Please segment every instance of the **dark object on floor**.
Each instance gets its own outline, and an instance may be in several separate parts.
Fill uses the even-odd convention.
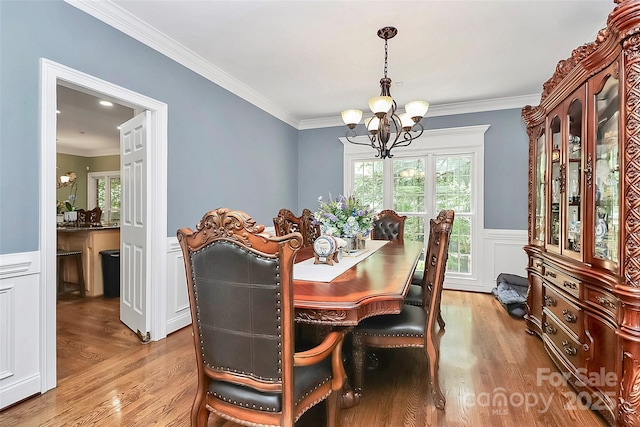
[[[496,280],[497,286],[492,289],[492,293],[511,316],[519,318],[525,317],[526,309],[526,302],[529,285],[526,278],[517,275],[505,273],[500,273]]]

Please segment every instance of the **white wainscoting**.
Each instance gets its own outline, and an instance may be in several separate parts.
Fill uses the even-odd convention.
[[[484,270],[485,276],[483,281],[487,287],[488,293],[496,284],[496,278],[501,273],[509,273],[527,277],[526,269],[528,262],[526,254],[523,248],[528,243],[527,230],[507,230],[490,229],[485,230],[484,245],[484,250],[485,254],[484,259]]]
[[[191,323],[188,292],[187,288],[183,254],[176,237],[168,237],[167,264],[167,301],[166,314],[167,334],[171,333],[188,325]]]
[[[40,273],[39,252],[0,255],[0,410],[29,396],[39,393],[41,388],[40,365],[40,325],[41,324],[39,290]]]

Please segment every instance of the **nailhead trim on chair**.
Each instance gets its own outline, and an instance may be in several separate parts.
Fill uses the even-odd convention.
[[[319,383],[311,390],[304,394],[295,404],[298,405],[304,398],[323,385],[328,381],[331,380],[331,377],[327,377],[326,379]]]
[[[371,333],[363,332],[357,331],[359,332],[351,332],[355,335],[368,336],[393,337],[412,337],[416,338],[420,337],[424,337],[424,334],[383,334]]]
[[[206,407],[210,413],[212,412],[219,416],[223,418],[241,425],[253,427],[278,427],[278,425],[264,424],[260,424],[249,422],[232,417],[218,411],[213,408],[207,404]],[[298,408],[298,410],[294,422],[297,422],[306,411],[326,399],[333,391],[331,390],[304,408]]]
[[[326,399],[332,392],[332,390],[329,390],[325,395],[319,398],[304,408],[298,408],[298,412],[295,418],[295,422],[297,422],[302,415],[309,409],[319,403]]]
[[[227,403],[234,404],[232,405],[239,406],[249,408],[251,409],[264,411],[269,412],[277,412],[277,408],[272,408],[259,406],[259,407],[254,404],[247,403],[229,399],[216,393],[208,392],[213,396]]]
[[[241,425],[252,427],[279,427],[279,425],[271,424],[262,424],[250,422],[236,418],[220,412],[208,405],[206,405],[209,412],[212,412],[224,419],[228,420]]]
[[[281,310],[281,296],[280,292],[277,292],[277,302],[278,306],[277,310],[278,314],[277,318],[278,326],[278,356],[278,372],[282,374],[282,349],[281,318],[279,314]],[[206,361],[204,352],[202,351],[201,356],[204,364],[209,368],[223,371],[248,375],[264,380],[271,381],[281,381],[281,378],[264,377],[258,376],[250,372],[241,371],[215,366]],[[198,297],[195,274],[195,267],[193,264],[193,255],[191,258],[191,267],[194,296],[196,303],[196,316],[198,320],[198,336],[202,338],[202,330],[200,324],[201,321],[198,301]],[[273,260],[274,258],[262,256],[243,247],[237,247],[246,253],[250,253],[258,258],[266,260]],[[193,254],[197,254],[222,241],[215,241],[210,244],[198,250],[193,252]],[[204,345],[203,340],[200,338],[200,347],[203,351]],[[279,279],[281,274],[276,273],[276,278]],[[280,265],[278,262],[277,266],[278,272],[280,268]],[[277,286],[278,282],[273,285]]]

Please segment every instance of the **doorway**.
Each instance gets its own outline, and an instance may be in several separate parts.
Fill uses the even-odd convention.
[[[146,186],[147,196],[145,208],[147,224],[145,233],[148,244],[148,259],[146,280],[141,285],[146,291],[147,298],[144,309],[144,316],[149,326],[148,334],[151,340],[158,340],[166,337],[166,314],[163,309],[166,298],[166,237],[167,203],[166,199],[167,183],[167,105],[156,100],[46,59],[41,59],[41,130],[40,253],[41,270],[40,293],[40,320],[39,339],[41,351],[40,363],[41,393],[56,387],[56,287],[50,285],[56,282],[56,262],[55,258],[56,238],[55,198],[56,162],[56,89],[58,84],[76,86],[82,90],[133,108],[140,108],[149,111],[149,144],[146,160],[148,164]],[[149,283],[165,285],[150,287]]]

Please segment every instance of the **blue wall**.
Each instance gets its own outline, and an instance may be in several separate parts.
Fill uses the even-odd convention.
[[[174,236],[177,229],[186,225],[193,228],[204,212],[222,206],[245,210],[259,222],[268,226],[279,209],[285,207],[298,212],[305,207],[316,209],[318,195],[339,194],[343,191],[343,144],[337,139],[345,133],[344,127],[297,131],[293,128],[137,41],[60,0],[44,1],[0,1],[0,254],[38,250],[40,152],[39,131],[39,59],[43,57],[119,85],[168,104],[168,236]],[[426,118],[426,128],[431,129],[481,124],[491,124],[486,136],[485,155],[485,228],[526,230],[527,210],[527,137],[518,109],[482,113]]]
[[[527,230],[528,190],[528,139],[525,127],[520,115],[521,109],[512,109],[479,113],[434,117],[427,117],[424,125],[426,129],[435,129],[487,124],[491,125],[485,135],[485,169],[484,226],[488,229],[504,229]],[[334,195],[343,194],[343,144],[337,139],[345,135],[346,127],[334,127],[301,131],[299,135],[298,157],[300,166],[298,196],[298,211],[305,207],[316,210],[318,206],[317,197],[321,195],[325,196],[330,192]],[[320,176],[329,177],[327,181],[316,179]]]
[[[43,57],[108,81],[168,104],[168,236],[174,236],[178,227],[193,227],[207,210],[223,206],[247,211],[260,223],[271,226],[273,217],[280,207],[297,207],[297,138],[297,130],[137,41],[62,1],[0,1],[0,254],[38,250],[39,232],[40,121],[39,116],[39,59]]]

